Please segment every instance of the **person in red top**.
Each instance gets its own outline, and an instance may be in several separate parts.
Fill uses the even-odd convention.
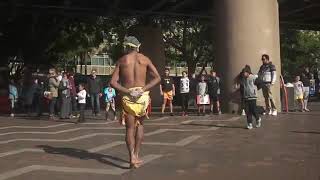
[[[77,94],[76,87],[74,79],[74,72],[70,71],[72,72],[69,72],[69,77],[68,79],[70,84],[70,88],[71,104],[71,112],[72,118],[75,118],[78,113],[77,104]]]

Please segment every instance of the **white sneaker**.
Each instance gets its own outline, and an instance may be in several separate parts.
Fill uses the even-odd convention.
[[[277,110],[274,110],[272,113],[273,116],[277,116]]]
[[[241,114],[242,116],[246,116],[245,110],[243,109]]]
[[[271,110],[270,109],[268,115],[272,115],[273,111]]]
[[[257,121],[256,127],[258,128],[261,127],[261,121],[262,121],[260,117]]]
[[[11,112],[10,117],[14,117],[14,114],[12,113]]]
[[[247,129],[251,130],[252,128],[253,130],[253,126],[252,123],[250,123],[247,125]]]

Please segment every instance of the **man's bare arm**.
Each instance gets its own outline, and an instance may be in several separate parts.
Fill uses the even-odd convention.
[[[119,82],[119,78],[120,66],[118,62],[113,73],[110,84],[112,84],[110,85],[119,91],[126,94],[128,94],[131,92],[126,88],[124,87],[120,84],[119,84],[118,80]]]
[[[161,83],[159,87],[160,87],[160,94],[163,95],[162,87]]]
[[[175,85],[173,84],[172,84],[172,89],[174,97],[176,93],[175,89]]]
[[[147,58],[148,59],[148,63],[147,67],[150,73],[150,74],[153,78],[148,84],[143,87],[143,91],[147,91],[159,83],[161,80],[160,76],[157,70],[153,64],[152,64],[151,60]]]

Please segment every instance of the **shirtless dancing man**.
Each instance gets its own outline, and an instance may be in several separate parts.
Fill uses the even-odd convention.
[[[142,164],[142,160],[139,159],[139,153],[144,134],[143,120],[145,117],[150,97],[149,96],[149,90],[160,82],[160,77],[158,72],[155,67],[152,63],[150,59],[139,52],[140,42],[133,36],[125,37],[124,46],[126,54],[118,60],[117,64],[111,79],[111,85],[116,89],[121,92],[122,96],[122,103],[123,111],[125,119],[126,131],[126,142],[129,153],[130,159],[130,168],[138,168]],[[149,72],[152,78],[146,85],[146,80],[147,72]]]

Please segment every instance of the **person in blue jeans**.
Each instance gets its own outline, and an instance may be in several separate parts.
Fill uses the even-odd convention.
[[[115,100],[116,94],[115,89],[110,86],[110,83],[108,86],[103,89],[103,93],[105,98],[106,108],[106,120],[108,120],[109,112],[111,106],[111,108],[114,114],[114,120],[116,120],[116,113]]]
[[[101,91],[102,87],[101,86],[101,82],[99,78],[97,77],[96,72],[95,70],[92,70],[91,75],[88,79],[87,84],[88,82],[88,92],[90,97],[92,110],[92,114],[96,116],[99,115],[100,111],[100,97],[102,96]]]

